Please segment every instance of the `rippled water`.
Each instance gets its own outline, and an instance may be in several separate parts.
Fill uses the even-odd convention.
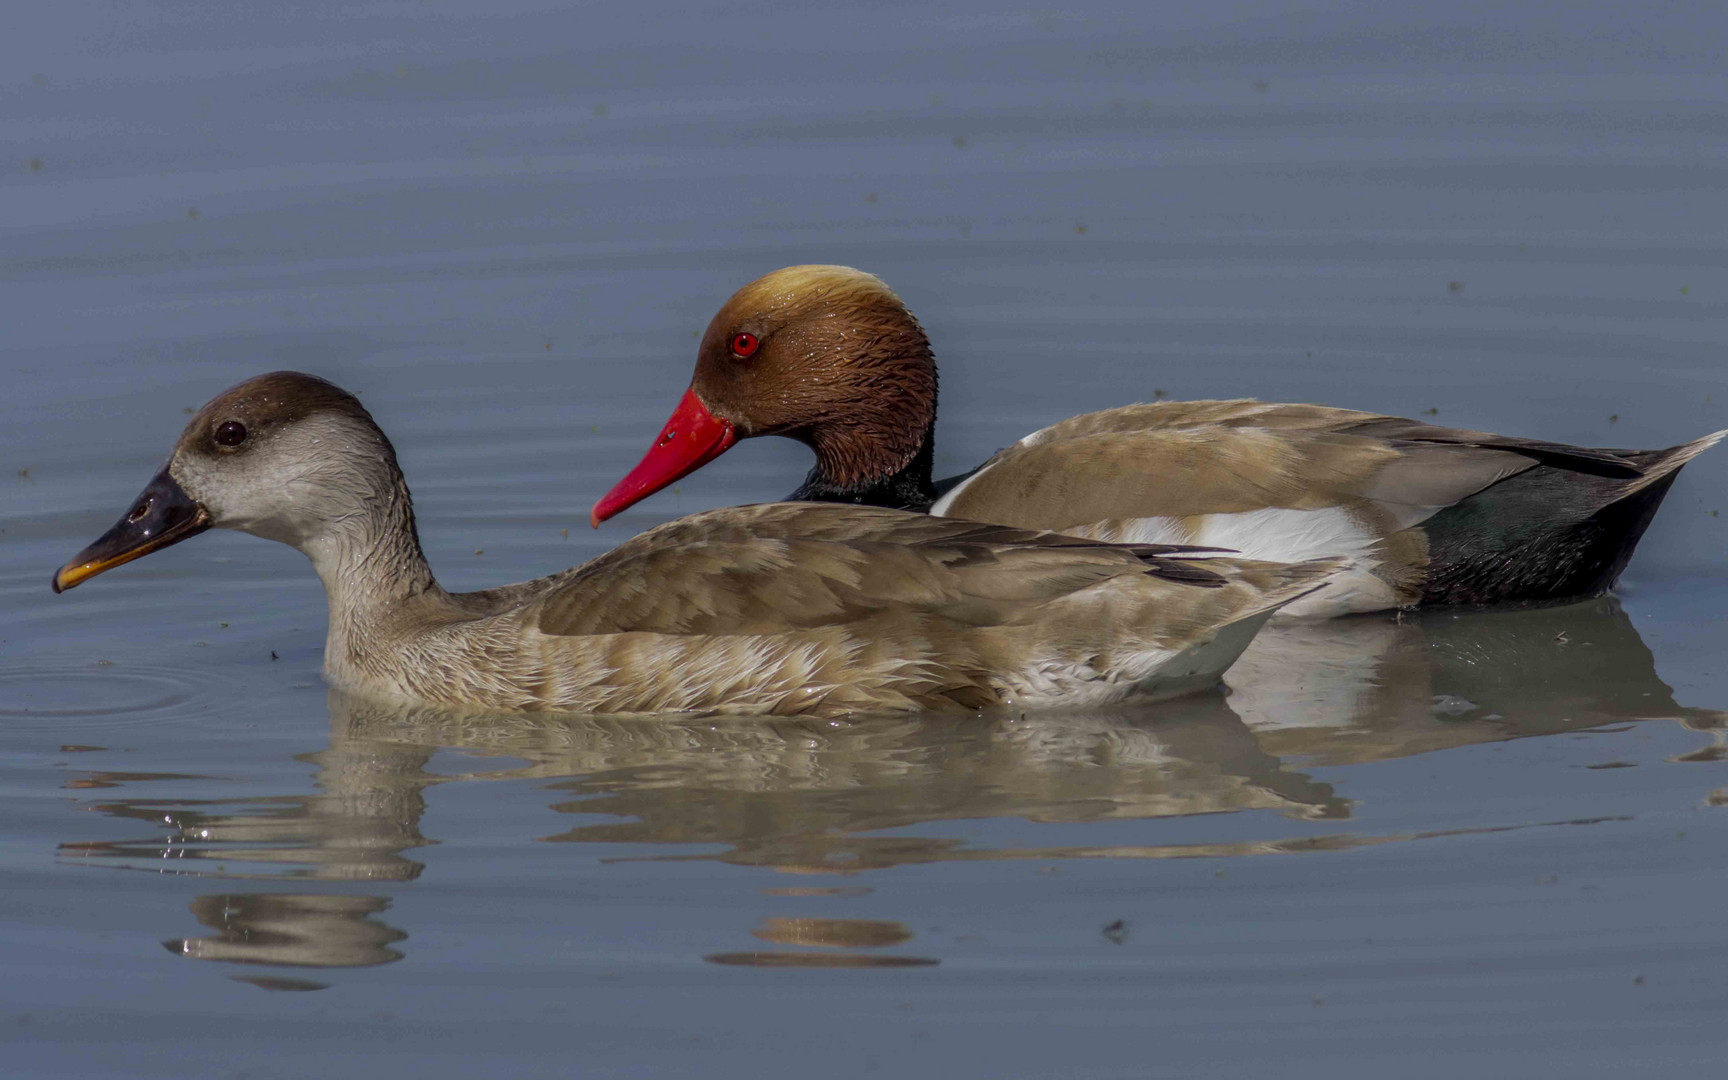
[[[322,687],[323,595],[298,554],[236,534],[209,534],[54,598],[48,573],[110,523],[160,462],[191,406],[262,369],[309,369],[357,390],[399,446],[435,570],[456,589],[559,570],[677,512],[784,495],[809,465],[803,449],[758,440],[593,533],[586,508],[641,452],[688,379],[696,331],[743,280],[793,261],[847,262],[885,275],[930,329],[944,367],[938,470],[953,473],[1045,421],[1157,394],[1311,400],[1595,445],[1661,447],[1728,425],[1722,346],[1728,338],[1728,85],[1719,56],[1728,18],[1699,7],[1523,4],[985,7],[637,4],[615,9],[473,3],[44,5],[0,38],[0,369],[6,376],[0,482],[0,1035],[8,1076],[690,1075],[1195,1076],[1696,1075],[1719,1068],[1728,968],[1723,879],[1728,796],[1721,450],[1687,467],[1614,598],[1548,608],[1347,621],[1266,636],[1220,692],[1134,711],[842,722],[488,717],[381,708]]]

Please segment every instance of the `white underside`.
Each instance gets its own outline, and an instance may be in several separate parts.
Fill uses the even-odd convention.
[[[1178,652],[1150,651],[1105,673],[1089,666],[1051,665],[1002,677],[1008,705],[1031,708],[1064,708],[1104,706],[1130,699],[1142,700],[1172,697],[1213,686],[1244,651],[1270,616],[1269,611],[1229,624],[1208,639]]]
[[[1186,544],[1219,548],[1248,558],[1278,562],[1297,562],[1336,555],[1350,560],[1345,568],[1328,580],[1328,586],[1281,609],[1277,615],[1286,618],[1325,618],[1391,609],[1398,606],[1398,598],[1392,587],[1373,573],[1380,562],[1372,548],[1380,537],[1345,510],[1335,507],[1309,510],[1274,508],[1185,519],[1150,517],[1100,522],[1061,531],[1114,543]],[[930,514],[942,516],[973,477],[955,488],[931,506]]]

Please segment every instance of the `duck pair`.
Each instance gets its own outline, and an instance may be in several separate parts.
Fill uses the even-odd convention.
[[[438,587],[418,543],[409,493],[389,441],[354,396],[314,376],[282,371],[249,380],[213,399],[187,424],[168,462],[121,521],[54,575],[55,591],[216,526],[290,543],[312,561],[330,603],[324,671],[332,684],[367,695],[484,709],[837,715],[870,710],[1096,706],[1212,685],[1275,611],[1321,616],[1415,605],[1561,597],[1602,591],[1612,585],[1679,468],[1722,434],[1663,451],[1596,450],[1450,429],[1346,410],[1237,401],[1138,405],[1073,418],[1030,435],[965,476],[938,483],[930,477],[937,371],[920,325],[878,278],[841,267],[792,267],[745,286],[709,324],[691,387],[645,460],[594,508],[595,524],[714,459],[739,438],[783,433],[812,445],[818,462],[791,502],[709,511],[658,527],[575,569],[498,589],[454,595]]]

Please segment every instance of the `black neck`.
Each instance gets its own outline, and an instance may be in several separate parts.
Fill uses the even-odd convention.
[[[799,488],[787,497],[788,501],[834,502],[924,511],[936,500],[936,493],[932,477],[934,420],[925,432],[918,451],[906,465],[897,472],[848,485],[838,483],[829,478],[818,461]]]

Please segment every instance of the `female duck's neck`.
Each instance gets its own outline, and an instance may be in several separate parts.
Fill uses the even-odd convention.
[[[881,444],[873,433],[854,430],[834,435],[816,434],[809,440],[817,452],[817,463],[800,486],[787,500],[847,503],[923,511],[931,505],[936,497],[932,477],[934,418],[929,419],[911,455],[896,455]],[[859,462],[883,463],[873,470]]]
[[[326,671],[333,676],[343,675],[355,668],[370,668],[377,652],[397,636],[398,631],[415,624],[428,600],[434,603],[444,595],[435,580],[419,543],[407,487],[398,482],[388,496],[379,498],[365,513],[354,515],[303,546],[325,588],[329,610],[329,628],[326,646]],[[354,681],[346,677],[335,680],[344,683]]]

